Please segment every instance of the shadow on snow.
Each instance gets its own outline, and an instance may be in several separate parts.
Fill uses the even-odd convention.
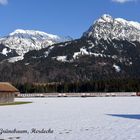
[[[131,119],[136,119],[140,120],[140,114],[105,114],[107,115],[115,117],[119,117]]]

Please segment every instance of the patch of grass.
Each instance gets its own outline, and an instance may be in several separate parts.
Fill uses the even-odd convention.
[[[0,106],[13,105],[19,105],[33,103],[31,102],[24,102],[20,101],[20,102],[6,103],[4,103],[0,104]]]

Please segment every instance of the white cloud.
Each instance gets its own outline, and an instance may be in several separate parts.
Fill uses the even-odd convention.
[[[8,0],[0,0],[0,5],[7,5],[8,4]]]
[[[129,2],[133,2],[137,0],[112,0],[113,2],[124,3]]]

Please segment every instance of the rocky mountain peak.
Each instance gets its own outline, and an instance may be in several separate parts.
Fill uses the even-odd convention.
[[[16,50],[17,54],[22,56],[26,53],[32,50],[39,50],[48,46],[58,43],[73,40],[69,37],[61,37],[56,35],[50,34],[40,31],[32,30],[28,30],[18,29],[11,33],[7,36],[0,39],[0,44],[2,44],[10,48]]]
[[[97,22],[112,22],[113,21],[113,17],[108,14],[105,14],[101,16],[102,17],[98,19]]]
[[[94,23],[83,35],[83,37],[90,37],[94,38],[98,40],[102,39],[106,40],[110,40],[114,39],[121,40],[136,41],[140,42],[140,23],[132,21],[128,21],[124,19],[120,18],[114,18],[109,15],[105,14],[103,16],[94,22]]]

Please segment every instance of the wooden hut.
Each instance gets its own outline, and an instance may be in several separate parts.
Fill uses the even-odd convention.
[[[16,96],[19,92],[19,90],[17,89],[9,83],[5,82],[0,82],[0,104],[3,103],[10,103],[14,102],[15,94]]]

